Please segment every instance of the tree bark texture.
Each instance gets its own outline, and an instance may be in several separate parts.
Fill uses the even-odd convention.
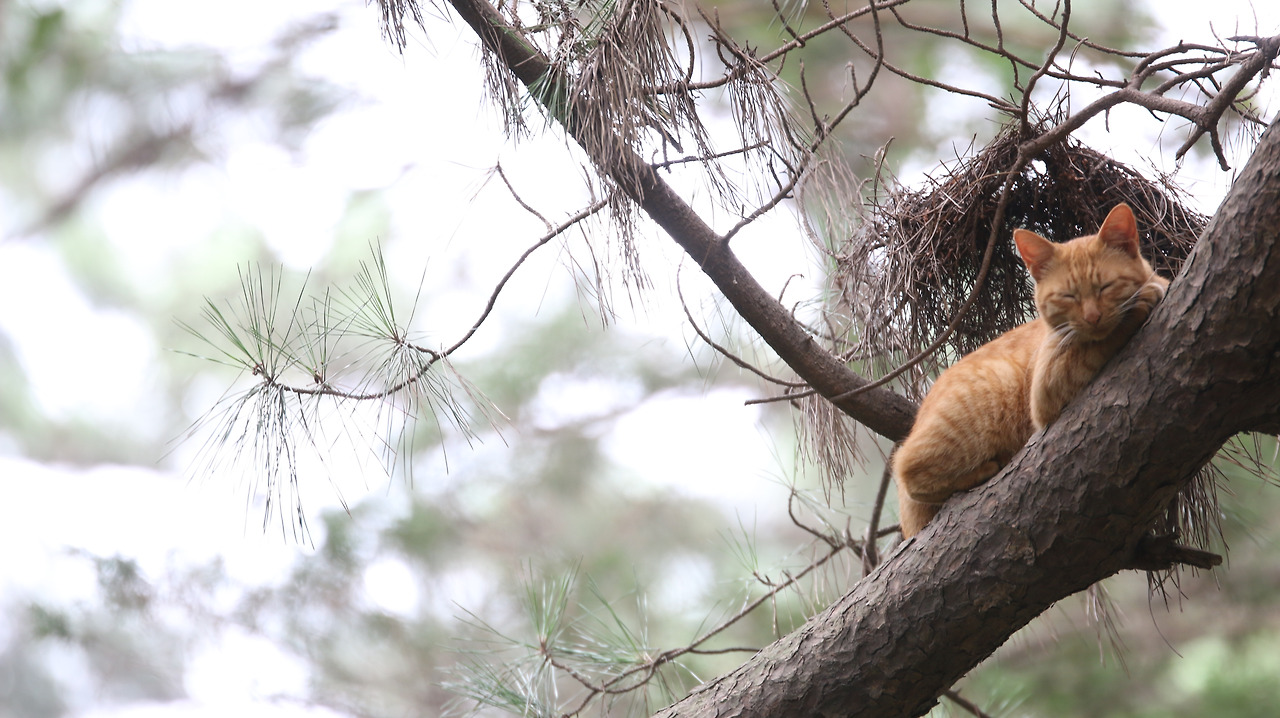
[[[1230,436],[1242,431],[1275,428],[1280,405],[1280,122],[1272,124],[1162,303],[1142,330],[1045,432],[1036,435],[1002,473],[979,489],[955,496],[927,528],[905,544],[835,604],[740,667],[658,714],[664,718],[715,716],[917,716],[929,710],[937,696],[1053,603],[1133,564],[1138,543],[1165,505]]]

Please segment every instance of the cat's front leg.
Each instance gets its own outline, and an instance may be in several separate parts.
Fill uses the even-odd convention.
[[[1084,355],[1077,345],[1062,346],[1056,335],[1050,335],[1044,342],[1033,366],[1029,395],[1029,406],[1032,423],[1036,430],[1042,430],[1056,419],[1064,407],[1092,377],[1094,372],[1080,360]]]
[[[1170,282],[1166,279],[1157,274],[1152,274],[1150,279],[1138,289],[1132,300],[1134,306],[1130,313],[1139,314],[1143,322],[1150,312],[1164,297]]]
[[[1164,297],[1170,281],[1153,273],[1150,279],[1138,289],[1127,303],[1123,316],[1109,336],[1098,342],[1096,356],[1103,361],[1098,362],[1099,367],[1125,344],[1146,321],[1152,310]]]

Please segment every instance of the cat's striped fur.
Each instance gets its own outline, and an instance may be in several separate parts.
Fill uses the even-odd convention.
[[[1128,205],[1120,204],[1109,213],[1098,233],[1056,245],[1027,230],[1015,230],[1015,243],[1036,284],[1035,296],[1039,317],[1010,331],[969,354],[941,374],[921,404],[912,431],[893,456],[893,468],[899,491],[899,514],[904,538],[924,528],[951,494],[972,488],[995,475],[1037,430],[1053,422],[1064,407],[1133,334],[1164,295],[1168,281],[1156,274],[1140,254],[1135,218]]]

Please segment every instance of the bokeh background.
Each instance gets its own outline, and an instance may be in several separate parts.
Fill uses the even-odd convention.
[[[616,654],[680,645],[807,558],[806,537],[786,516],[790,486],[805,492],[828,521],[864,520],[880,466],[828,493],[799,456],[793,419],[785,405],[743,405],[769,390],[701,346],[674,297],[679,256],[657,233],[643,249],[653,288],[643,293],[589,271],[587,239],[575,232],[535,254],[500,296],[494,314],[453,363],[497,410],[465,433],[445,421],[420,421],[388,464],[372,429],[303,462],[298,488],[302,520],[268,510],[268,492],[251,463],[209,460],[208,432],[189,431],[220,399],[253,379],[202,358],[211,348],[183,326],[199,328],[206,299],[222,307],[242,296],[244,277],[278,278],[284,296],[348,281],[378,256],[385,258],[392,294],[426,342],[449,345],[475,322],[502,273],[544,229],[493,171],[498,164],[521,200],[558,220],[589,201],[574,150],[553,133],[511,141],[485,98],[474,39],[434,7],[402,54],[381,36],[376,8],[357,1],[0,1],[0,602],[0,716],[433,716],[449,708],[476,657],[507,655],[487,629],[521,640],[529,598],[573,575],[572,602]],[[1188,574],[1167,598],[1149,598],[1141,575],[1110,582],[1121,647],[1100,638],[1085,602],[1069,601],[1022,633],[960,686],[991,715],[1272,716],[1280,702],[1280,579],[1277,487],[1229,468],[1222,500],[1230,563],[1209,575]],[[1155,48],[1186,40],[1280,32],[1280,12],[1266,3],[1112,2],[1075,2],[1075,17],[1113,46]],[[854,162],[893,137],[893,170],[908,184],[995,128],[993,117],[948,98],[910,95],[885,105],[846,139]],[[1153,120],[1089,124],[1083,140],[1151,173],[1170,173],[1211,214],[1231,178],[1199,152],[1174,165],[1175,132]],[[734,239],[747,264],[774,291],[812,292],[821,266],[807,251],[789,211]],[[830,573],[737,626],[736,642],[758,646],[794,626],[854,578]],[[679,279],[698,320],[746,354],[755,346],[689,269]],[[725,2],[721,19],[766,45],[779,35],[766,3]],[[913,46],[919,72],[1001,81],[1000,71]],[[685,688],[742,660],[735,654],[695,659]],[[837,93],[846,58],[830,55],[828,80]],[[1249,147],[1229,147],[1239,167]]]

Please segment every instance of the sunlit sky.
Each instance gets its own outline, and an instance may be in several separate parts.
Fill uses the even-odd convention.
[[[143,286],[231,216],[260,228],[277,256],[291,269],[304,271],[322,258],[351,191],[386,187],[395,236],[431,233],[420,242],[396,242],[390,264],[408,285],[423,271],[455,272],[429,258],[443,251],[475,259],[476,285],[491,284],[483,259],[498,252],[513,256],[539,231],[540,222],[512,212],[510,199],[479,191],[484,171],[500,160],[528,202],[537,206],[572,193],[585,198],[573,157],[558,140],[530,140],[516,147],[505,142],[493,109],[484,101],[473,39],[431,17],[430,41],[417,32],[402,57],[379,34],[377,10],[361,1],[131,0],[125,26],[129,48],[212,46],[227,54],[233,67],[254,68],[280,29],[322,11],[337,12],[342,26],[304,54],[303,67],[361,98],[317,127],[296,157],[231,124],[224,158],[173,177],[146,176],[114,183],[94,198],[92,208],[133,281]],[[0,440],[0,543],[23,551],[6,551],[0,565],[0,593],[88,600],[96,590],[91,568],[69,554],[67,547],[137,557],[143,569],[158,575],[169,565],[225,556],[231,576],[248,584],[272,581],[299,551],[310,550],[261,532],[256,516],[247,516],[242,487],[187,480],[171,468],[189,458],[189,447],[155,468],[122,467],[70,468],[26,459]],[[88,415],[143,434],[167,433],[151,404],[160,347],[146,327],[124,312],[94,306],[80,293],[53,251],[36,236],[0,243],[0,329],[12,340],[41,408],[53,416]],[[782,490],[766,478],[779,469],[769,441],[740,392],[720,391],[705,399],[669,397],[619,420],[606,445],[615,459],[672,488],[720,498],[739,513]],[[324,715],[323,711],[266,701],[272,695],[301,695],[306,687],[305,667],[258,637],[229,634],[217,645],[205,647],[188,672],[186,715]],[[1153,0],[1169,30],[1162,42],[1203,37],[1210,21],[1220,37],[1253,30],[1255,13],[1262,35],[1280,31],[1280,2]],[[517,321],[566,289],[550,256],[524,272],[495,321]],[[395,613],[415,610],[413,581],[402,565],[372,565],[365,579],[369,600]],[[805,259],[767,255],[761,224],[734,244],[766,285],[777,290]],[[1091,145],[1129,159],[1155,155],[1154,136],[1135,136],[1094,121],[1082,135]],[[1228,179],[1211,165],[1196,165],[1181,174],[1204,211],[1213,211]],[[73,711],[96,716],[174,715],[174,705],[97,707],[85,686],[75,686]],[[425,319],[444,336],[455,336],[476,318],[476,298],[458,298],[465,311],[440,311]],[[594,395],[588,388],[569,386],[548,410],[572,413]],[[636,320],[646,326],[683,326],[677,307],[653,309]],[[308,496],[312,516],[338,503],[322,486]],[[84,352],[69,350],[68,345],[105,347],[86,372]],[[480,348],[502,342],[497,330],[476,337]],[[668,452],[649,451],[648,441],[661,434]],[[226,256],[225,272],[234,273],[239,257]],[[0,645],[11,629],[0,616]],[[484,238],[483,249],[467,249],[474,238]],[[0,224],[0,238],[13,231],[11,224]]]

